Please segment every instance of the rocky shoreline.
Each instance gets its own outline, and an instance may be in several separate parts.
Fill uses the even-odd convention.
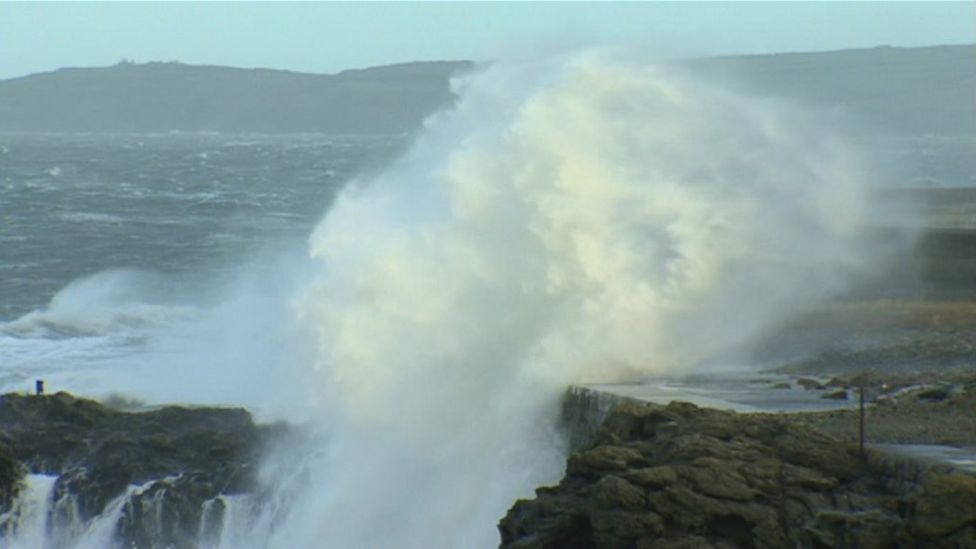
[[[890,444],[976,446],[976,306],[972,301],[892,301],[837,303],[774,335],[765,352],[800,353],[800,360],[785,360],[768,372],[776,381],[755,380],[761,390],[786,400],[801,397],[849,402],[830,410],[784,413],[738,413],[698,407],[688,403],[652,404],[613,394],[608,400],[585,388],[571,394],[563,418],[575,427],[565,476],[558,485],[537,489],[535,498],[517,501],[498,525],[504,548],[584,548],[699,549],[795,547],[812,548],[976,547],[976,474],[935,459],[923,462],[891,449]],[[859,414],[856,404],[862,390],[865,396],[865,453],[859,449]]]
[[[517,501],[499,525],[503,548],[735,548],[760,547],[976,547],[976,477],[941,467],[919,468],[869,450],[863,457],[857,447],[785,415],[744,414],[700,408],[683,402],[667,405],[623,403],[612,411],[590,444],[574,452],[568,459],[566,476],[557,486],[538,489],[534,499]]]
[[[118,517],[109,534],[120,546],[146,548],[194,548],[207,523],[219,525],[224,508],[222,496],[256,493],[261,488],[256,474],[260,459],[270,447],[291,432],[284,425],[256,425],[248,411],[238,408],[195,408],[172,406],[138,412],[127,412],[65,393],[49,395],[4,394],[0,399],[0,539],[13,537],[21,517],[12,505],[26,487],[27,474],[54,477],[49,537],[55,545],[76,541],[96,517],[115,505]]]
[[[802,547],[807,548],[976,547],[976,476],[944,465],[926,465],[870,448],[862,455],[857,444],[857,411],[850,409],[786,414],[734,413],[675,402],[666,406],[623,401],[611,409],[601,402],[576,402],[575,407],[603,407],[566,419],[572,446],[564,479],[556,486],[539,488],[534,499],[517,501],[498,525],[502,548],[665,548]],[[258,465],[271,450],[304,435],[287,425],[257,425],[245,409],[172,406],[131,411],[62,393],[51,395],[0,395],[0,542],[17,534],[24,521],[18,506],[34,477],[49,478],[51,503],[46,536],[55,548],[89,535],[93,523],[113,513],[106,539],[121,547],[191,549],[216,545],[231,499],[241,496],[260,506],[265,489],[258,475]],[[900,344],[886,350],[830,351],[778,369],[790,381],[766,388],[852,399],[863,386],[868,399],[867,442],[976,445],[976,375],[971,366],[940,367],[937,347],[910,368],[879,369],[886,355],[903,348]]]

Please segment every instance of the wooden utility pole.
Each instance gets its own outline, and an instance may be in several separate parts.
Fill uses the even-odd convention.
[[[865,387],[863,383],[859,387],[859,448],[862,461],[865,457]]]

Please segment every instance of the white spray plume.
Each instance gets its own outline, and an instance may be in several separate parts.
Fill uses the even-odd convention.
[[[295,303],[316,344],[315,387],[333,433],[327,455],[312,476],[309,493],[271,545],[350,547],[485,547],[497,544],[496,522],[515,499],[560,476],[563,458],[555,431],[558,396],[569,384],[691,368],[751,339],[796,310],[841,290],[848,274],[866,262],[856,237],[866,197],[866,173],[850,147],[795,109],[734,95],[665,67],[629,63],[606,53],[588,53],[542,63],[496,64],[458,83],[458,106],[430,120],[415,147],[384,174],[347,188],[311,238],[312,255],[321,263],[321,276]]]

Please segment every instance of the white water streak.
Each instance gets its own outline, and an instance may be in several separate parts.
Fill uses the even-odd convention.
[[[3,530],[3,538],[9,540],[9,549],[46,549],[47,529],[55,483],[58,478],[46,475],[29,474],[25,477],[21,493],[8,512],[0,516],[0,526]]]

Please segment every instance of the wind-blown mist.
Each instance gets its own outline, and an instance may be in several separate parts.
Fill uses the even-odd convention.
[[[311,388],[330,436],[327,448],[304,482],[304,493],[268,540],[271,547],[483,547],[497,544],[496,522],[515,499],[561,476],[564,457],[556,427],[558,397],[568,384],[693,368],[743,344],[803,307],[842,290],[849,275],[871,261],[857,239],[867,185],[866,173],[851,148],[797,110],[731,94],[663,67],[631,64],[603,54],[589,54],[543,63],[498,64],[456,85],[461,99],[455,109],[433,118],[412,150],[380,176],[351,184],[311,237],[311,251],[321,274],[294,302],[295,311],[315,343]]]

